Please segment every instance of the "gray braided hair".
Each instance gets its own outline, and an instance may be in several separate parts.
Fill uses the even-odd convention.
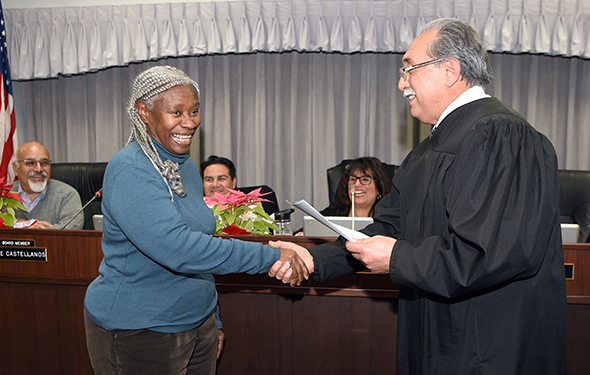
[[[126,144],[136,141],[149,159],[164,179],[170,182],[171,190],[180,197],[186,196],[186,190],[181,176],[178,171],[179,164],[168,159],[163,161],[160,157],[156,149],[152,139],[147,130],[147,126],[141,119],[136,105],[137,101],[141,101],[145,102],[149,109],[152,110],[153,99],[158,95],[167,90],[175,86],[182,85],[195,87],[196,92],[200,97],[200,91],[197,83],[193,80],[184,72],[176,68],[168,66],[155,66],[144,71],[137,76],[132,87],[132,95],[128,104],[128,112],[132,127],[130,136]]]

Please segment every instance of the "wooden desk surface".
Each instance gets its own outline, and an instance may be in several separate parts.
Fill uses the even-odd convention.
[[[0,239],[23,240],[33,240],[37,247],[47,248],[47,262],[13,261],[0,260],[0,281],[57,284],[80,285],[87,286],[98,274],[98,267],[102,259],[101,242],[102,232],[82,230],[17,230],[9,228],[0,228]],[[397,298],[399,294],[399,286],[390,282],[387,275],[377,275],[369,273],[360,273],[322,283],[318,283],[312,280],[307,280],[298,288],[292,288],[264,275],[233,274],[216,276],[218,290],[229,292],[270,293],[335,296]],[[590,304],[590,243],[565,243],[564,248],[565,263],[574,265],[574,278],[567,281],[568,304]],[[231,236],[236,239],[266,243],[270,240],[288,240],[309,248],[336,239],[323,237],[245,236]]]
[[[307,280],[302,287],[292,288],[264,275],[239,274],[216,276],[219,299],[227,342],[218,366],[218,374],[276,374],[278,367],[285,374],[314,373],[310,368],[325,374],[395,373],[395,359],[398,287],[389,281],[388,276],[360,273],[324,283]],[[102,258],[101,243],[102,232],[93,231],[45,230],[20,230],[0,228],[0,240],[34,240],[36,247],[47,249],[47,262],[0,260],[0,374],[93,374],[86,351],[83,317],[83,300],[87,285],[98,275],[98,267]],[[569,330],[568,347],[571,375],[590,373],[590,362],[586,359],[590,348],[590,244],[564,244],[565,263],[574,264],[574,279],[567,281]],[[333,240],[333,238],[303,237],[287,238],[307,247]],[[280,236],[273,237],[239,236],[242,240],[265,242],[272,239],[287,239]]]

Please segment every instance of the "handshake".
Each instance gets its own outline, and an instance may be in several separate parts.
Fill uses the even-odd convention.
[[[270,241],[269,245],[275,248],[280,248],[281,254],[280,259],[276,262],[273,265],[268,273],[270,277],[274,277],[286,284],[288,283],[292,286],[299,286],[304,279],[308,279],[310,274],[314,272],[314,263],[313,258],[307,249],[299,245],[290,242],[276,241]]]
[[[309,274],[313,273],[315,265],[313,257],[307,249],[299,245],[290,242],[276,241],[270,241],[269,245],[275,248],[280,248],[281,252],[281,258],[270,268],[269,275],[293,286],[299,286],[303,280],[309,278]],[[373,237],[351,241],[347,241],[345,246],[347,251],[356,259],[372,272],[378,274],[389,274],[390,264],[393,248],[397,240],[395,238],[379,235]]]

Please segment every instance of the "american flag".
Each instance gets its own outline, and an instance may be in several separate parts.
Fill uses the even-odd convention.
[[[16,131],[16,126],[12,88],[8,57],[6,33],[2,6],[0,1],[0,79],[1,83],[0,92],[0,153],[2,157],[0,164],[0,178],[6,176],[8,181],[14,180],[14,173],[11,165],[18,143]]]

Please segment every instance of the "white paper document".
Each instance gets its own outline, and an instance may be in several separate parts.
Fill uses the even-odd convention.
[[[322,215],[312,206],[304,200],[300,200],[296,202],[291,202],[288,200],[285,201],[288,203],[304,212],[306,214],[312,217],[332,230],[339,235],[343,236],[345,238],[350,241],[356,241],[357,239],[370,238],[365,234],[333,223],[328,220]]]

